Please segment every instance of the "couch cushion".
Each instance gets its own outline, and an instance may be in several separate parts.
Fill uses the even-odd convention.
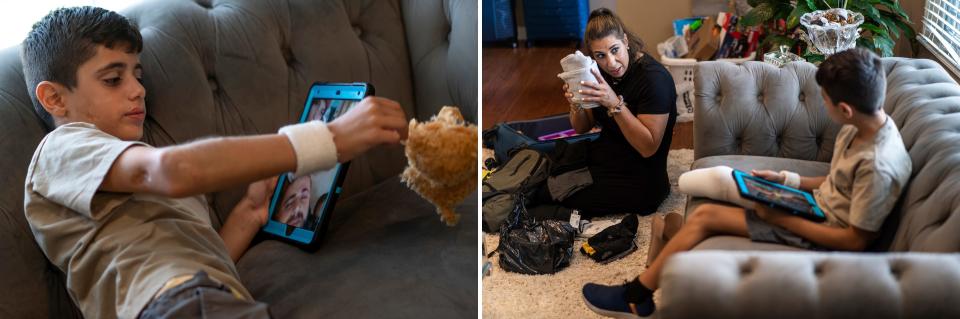
[[[743,171],[754,169],[766,169],[778,171],[783,170],[793,171],[803,176],[826,176],[829,171],[829,163],[774,157],[735,155],[721,155],[705,157],[695,160],[690,170],[724,165]],[[746,238],[731,236],[717,236],[706,240],[695,247],[695,249],[718,249],[741,250],[799,250],[789,246],[764,243],[755,243]],[[707,203],[718,203],[723,204],[723,202],[712,200],[707,198],[687,196],[687,203],[685,214],[692,212],[697,206]]]
[[[759,61],[749,61],[739,65],[730,62],[709,61],[698,63],[695,69],[695,90],[697,95],[695,108],[694,147],[696,159],[714,155],[749,155],[782,157],[829,162],[833,151],[833,145],[839,126],[830,119],[825,110],[819,87],[814,78],[817,67],[809,63],[791,63],[781,68]]]
[[[0,226],[0,275],[0,287],[4,287],[0,292],[0,318],[64,318],[79,317],[78,309],[72,304],[66,290],[65,279],[61,272],[49,262],[34,240],[23,211],[23,206],[25,175],[34,150],[45,133],[28,97],[17,47],[0,51],[0,135],[0,171]]]
[[[432,205],[401,184],[398,179],[392,179],[339,203],[334,212],[324,244],[318,251],[310,253],[280,242],[267,240],[250,249],[237,264],[243,282],[256,299],[270,304],[272,313],[278,318],[409,318],[420,317],[443,318],[475,317],[477,312],[477,219],[476,194],[469,196],[455,210],[461,214],[460,223],[453,227],[444,226]]]

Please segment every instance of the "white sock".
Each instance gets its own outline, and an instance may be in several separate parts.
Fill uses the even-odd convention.
[[[732,175],[733,169],[727,166],[717,166],[715,167],[705,168],[689,171],[681,175],[678,180],[679,190],[683,193],[693,196],[705,197],[734,204],[746,208],[754,208],[754,202],[747,199],[742,198],[739,193]]]

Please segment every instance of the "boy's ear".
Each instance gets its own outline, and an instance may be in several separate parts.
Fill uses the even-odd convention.
[[[42,81],[37,86],[35,92],[37,99],[48,113],[55,117],[66,117],[67,111],[63,91],[67,89],[61,84],[49,81]]]
[[[837,104],[838,109],[845,119],[851,119],[853,116],[855,111],[853,107],[845,102],[839,102],[841,103]]]

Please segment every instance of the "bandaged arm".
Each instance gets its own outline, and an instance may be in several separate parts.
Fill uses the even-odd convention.
[[[133,146],[124,151],[114,162],[99,188],[104,191],[127,193],[149,193],[172,197],[184,197],[216,191],[272,177],[284,172],[295,171],[299,174],[332,167],[337,163],[337,152],[332,135],[322,122],[309,122],[289,126],[282,129],[282,134],[271,134],[237,137],[213,137],[179,145],[157,148],[146,146]]]

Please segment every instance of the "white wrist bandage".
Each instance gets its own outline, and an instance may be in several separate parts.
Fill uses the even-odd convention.
[[[337,162],[337,150],[333,138],[334,137],[327,127],[325,123],[318,121],[311,121],[305,123],[295,124],[282,127],[279,132],[287,137],[292,145],[297,159],[297,168],[295,174],[298,177],[320,170],[332,168]]]
[[[780,174],[784,179],[783,185],[794,188],[800,188],[801,179],[799,174],[793,172],[782,170]]]

